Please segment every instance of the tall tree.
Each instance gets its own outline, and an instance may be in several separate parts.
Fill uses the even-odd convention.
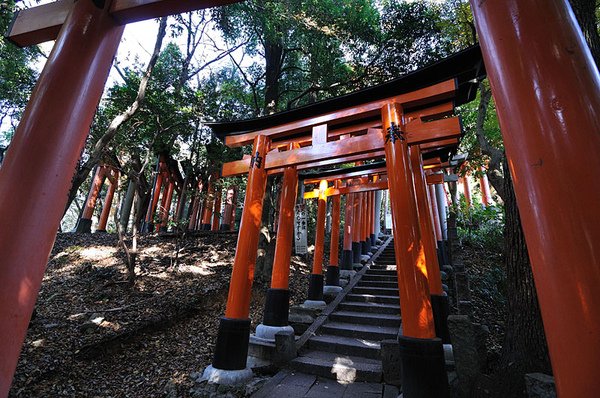
[[[251,0],[214,10],[222,32],[229,43],[236,43],[241,40],[248,41],[244,55],[252,58],[251,66],[244,66],[240,59],[232,58],[232,62],[239,70],[242,77],[255,93],[255,115],[268,114],[280,110],[342,93],[349,90],[348,84],[360,69],[365,56],[378,33],[378,12],[370,0],[322,1],[307,1],[277,0],[261,1]]]

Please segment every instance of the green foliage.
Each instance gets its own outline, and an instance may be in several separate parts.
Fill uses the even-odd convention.
[[[427,1],[411,2],[388,1],[384,1],[382,16],[383,46],[380,66],[388,76],[395,77],[440,59],[452,52],[453,48],[451,37],[442,30],[443,24],[443,14],[444,8],[441,4]]]
[[[224,36],[230,43],[245,42],[245,54],[256,60],[248,67],[239,67],[240,71],[253,93],[254,116],[260,114],[270,107],[275,111],[312,102],[348,91],[348,84],[361,73],[362,65],[372,59],[371,44],[379,36],[378,13],[372,1],[366,0],[327,1],[319,0],[305,1],[281,0],[259,1],[253,0],[215,9],[214,15]]]
[[[35,46],[20,49],[0,35],[0,126],[5,125],[4,131],[0,131],[0,146],[7,144],[10,140],[37,79],[37,73],[31,66],[37,59],[39,55],[39,49]],[[0,32],[6,32],[12,19],[15,6],[14,0],[10,0],[0,3]]]
[[[460,152],[468,154],[469,161],[472,163],[473,169],[481,165],[482,161],[481,150],[477,137],[477,121],[481,97],[479,90],[476,99],[458,108],[458,113],[462,121],[464,135],[460,147]],[[504,150],[503,141],[496,112],[495,104],[492,98],[487,109],[483,125],[483,134],[488,143],[493,147],[499,150]],[[487,79],[483,83],[489,90],[489,83]]]
[[[492,205],[485,207],[478,203],[473,203],[472,206],[468,206],[463,195],[461,196],[458,207],[458,209],[454,209],[457,215],[457,226],[459,238],[464,244],[479,248],[484,248],[491,251],[498,252],[502,252],[503,246],[504,212],[503,207]]]

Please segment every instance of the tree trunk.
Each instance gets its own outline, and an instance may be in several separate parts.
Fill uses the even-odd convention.
[[[596,65],[600,65],[600,36],[598,32],[596,13],[596,0],[570,0],[570,3],[576,17],[582,30],[585,39],[589,46]]]
[[[280,40],[265,38],[265,60],[266,64],[265,91],[265,114],[271,114],[276,112],[277,110],[279,99],[279,80],[281,73],[282,66],[283,46]]]
[[[508,312],[507,310],[506,333],[503,347],[501,364],[502,370],[510,378],[514,394],[519,395],[524,389],[524,374],[534,372],[551,373],[546,341],[525,239],[522,229],[512,179],[505,159],[503,163],[505,179],[504,185],[506,218],[504,233]]]
[[[64,212],[65,214],[75,198],[79,188],[87,178],[89,174],[102,158],[106,149],[116,134],[119,127],[135,115],[144,101],[149,80],[159,57],[163,40],[166,34],[166,27],[167,17],[161,18],[154,49],[145,72],[140,82],[135,100],[132,103],[124,112],[114,118],[109,125],[103,136],[97,141],[92,150],[88,160],[83,163],[75,173],[72,180],[72,184]]]

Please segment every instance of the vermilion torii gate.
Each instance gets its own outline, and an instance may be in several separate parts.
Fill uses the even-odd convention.
[[[395,244],[404,335],[400,342],[423,354],[418,361],[431,369],[430,380],[445,395],[447,385],[441,340],[437,340],[432,310],[431,293],[442,294],[430,212],[427,204],[416,203],[427,199],[421,151],[428,152],[429,157],[448,156],[447,146],[456,146],[461,133],[460,120],[452,115],[454,107],[473,98],[476,79],[483,74],[478,47],[474,47],[427,68],[380,86],[296,110],[249,121],[215,124],[210,124],[214,132],[223,137],[228,146],[240,146],[253,143],[252,155],[239,161],[224,164],[222,172],[223,177],[248,173],[248,183],[231,280],[225,317],[221,319],[213,363],[204,373],[209,380],[221,380],[224,375],[238,381],[252,374],[246,366],[250,325],[248,312],[266,180],[269,174],[284,173],[284,190],[297,185],[297,169],[309,169],[385,157],[387,178],[393,208]],[[284,242],[286,262],[275,260],[272,285],[267,297],[264,326],[270,331],[287,324],[288,283],[274,283],[289,275],[290,242]],[[308,301],[319,301],[323,291],[322,260],[323,245],[317,243]],[[359,231],[361,243],[370,235],[369,194],[361,196],[362,209],[354,214],[363,220],[354,223]],[[327,180],[321,180],[319,192],[319,220],[324,220]],[[402,385],[408,390],[426,388],[413,377]],[[320,224],[317,230],[317,242],[323,242],[323,229]],[[419,226],[419,218],[429,221],[429,231]],[[272,324],[267,323],[266,314],[275,314]],[[427,242],[432,243],[433,250],[426,250]],[[435,352],[433,356],[424,355],[426,351]],[[287,222],[280,218],[280,228]],[[433,281],[426,281],[428,273]],[[428,266],[438,269],[429,271]],[[277,245],[284,240],[278,238]]]
[[[99,221],[97,229],[98,232],[106,232],[106,227],[115,191],[118,185],[119,172],[116,168],[103,164],[96,167],[89,193],[85,203],[83,211],[78,221],[76,228],[76,232],[91,232],[92,218],[97,199],[104,184],[105,179],[109,179],[109,187],[105,199],[102,212]]]
[[[126,23],[236,2],[232,0],[64,0],[20,12],[8,34],[8,38],[20,45],[29,45],[52,39],[56,42],[36,85],[0,170],[0,252],[2,256],[0,267],[0,337],[0,396],[7,395],[45,268],[63,212],[76,163],[80,155]]]

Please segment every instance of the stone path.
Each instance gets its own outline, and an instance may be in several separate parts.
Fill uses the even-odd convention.
[[[262,389],[251,396],[251,398],[265,398],[269,397],[294,398],[397,398],[399,393],[397,387],[379,383],[360,382],[344,383],[331,379],[303,373],[285,370],[280,372],[265,384]]]
[[[290,369],[280,371],[256,393],[251,397],[313,397],[317,398],[340,397],[397,398],[399,393],[398,388],[384,383],[381,359],[381,340],[397,339],[401,324],[397,278],[393,242],[391,241],[374,259],[374,262],[352,289],[342,300],[328,318],[307,341],[299,352],[298,357],[290,362]]]

